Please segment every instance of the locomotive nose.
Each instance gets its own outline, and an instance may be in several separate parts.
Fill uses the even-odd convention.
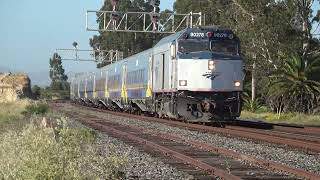
[[[242,64],[241,60],[211,60],[196,59],[198,60],[190,59],[184,59],[178,61],[178,70],[179,90],[202,91],[216,91],[220,92],[229,91],[242,91],[243,87],[242,78],[243,80]]]

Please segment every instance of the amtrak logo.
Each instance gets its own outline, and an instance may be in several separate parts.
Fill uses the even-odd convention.
[[[208,72],[202,75],[203,76],[209,79],[213,80],[217,77],[221,75],[221,73],[219,72]]]

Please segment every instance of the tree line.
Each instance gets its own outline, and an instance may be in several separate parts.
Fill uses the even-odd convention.
[[[315,12],[311,7],[316,3],[320,3],[319,0],[208,0],[176,0],[173,7],[173,11],[177,13],[201,12],[205,14],[206,18],[206,25],[216,25],[232,29],[241,38],[241,54],[245,62],[245,90],[244,97],[245,107],[250,110],[255,111],[259,106],[263,105],[267,106],[272,110],[280,113],[290,111],[308,113],[313,113],[319,107],[320,95],[320,55],[320,40],[312,35],[313,31],[312,27],[318,27],[320,16],[320,11]],[[124,51],[125,56],[129,56],[151,47],[164,36],[158,35],[139,33],[123,33],[102,32],[90,39],[90,43],[93,48],[98,44],[103,49],[116,49]],[[153,11],[148,1],[140,0],[124,1],[119,2],[119,11]],[[110,10],[111,6],[106,0],[105,3],[100,10]]]
[[[320,40],[313,35],[315,27],[319,29],[320,11],[312,9],[315,3],[320,3],[319,0],[204,0],[176,0],[172,11],[178,13],[201,12],[205,14],[206,25],[215,25],[232,29],[239,37],[241,41],[241,55],[245,61],[245,91],[243,95],[244,104],[246,109],[253,111],[257,110],[260,106],[266,106],[272,111],[280,113],[285,112],[290,112],[313,113],[319,111],[320,103]],[[151,47],[165,36],[159,34],[135,33],[105,32],[99,32],[99,35],[94,35],[90,40],[90,45],[95,49],[116,49],[124,52],[125,57],[135,54]],[[136,12],[141,11],[150,12],[154,9],[150,5],[150,0],[121,0],[117,8],[118,11],[129,12]],[[66,80],[63,76],[53,74],[55,71],[52,65],[54,57],[50,60],[52,72],[50,76],[52,80],[51,88],[64,89],[63,85]],[[100,10],[112,10],[110,2],[106,1]],[[62,71],[57,60],[58,71]],[[167,12],[172,12],[169,10],[164,10]]]
[[[51,82],[49,86],[43,88],[37,85],[34,85],[31,90],[32,90],[33,98],[36,99],[67,99],[69,98],[70,90],[70,85],[68,81],[68,77],[65,73],[65,71],[62,64],[62,60],[61,56],[56,53],[54,53],[52,57],[49,60],[49,76],[51,80]]]

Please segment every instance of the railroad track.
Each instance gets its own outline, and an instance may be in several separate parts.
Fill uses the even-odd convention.
[[[63,104],[53,104],[52,107],[79,121],[88,126],[106,133],[110,136],[120,139],[129,144],[131,144],[153,155],[161,157],[165,162],[174,166],[181,170],[189,173],[199,179],[211,179],[217,176],[226,179],[295,179],[295,177],[275,172],[273,171],[285,172],[300,177],[311,179],[319,179],[320,177],[316,174],[276,163],[259,159],[222,148],[221,148],[180,137],[173,134],[168,134],[160,133],[145,129],[132,126],[125,126],[117,124],[97,116],[84,112],[74,111],[74,106]],[[85,108],[87,110],[99,111],[101,110]],[[132,116],[131,114],[130,118],[136,118],[141,116]],[[118,116],[124,116],[123,114],[115,113]],[[242,162],[248,162],[253,165],[245,164]],[[129,113],[125,115],[128,117]]]
[[[175,127],[180,127],[187,128],[191,130],[195,130],[201,132],[210,133],[214,134],[218,133],[226,136],[230,136],[239,138],[243,138],[258,142],[265,142],[273,144],[284,145],[296,149],[302,150],[310,154],[320,153],[320,145],[319,141],[320,137],[316,130],[311,131],[311,135],[307,133],[304,129],[290,128],[278,128],[275,130],[269,130],[259,129],[247,128],[232,126],[227,126],[224,128],[219,128],[210,126],[206,126],[192,123],[187,123],[183,122],[144,116],[111,111],[104,110],[90,107],[85,107],[93,111],[102,112],[106,112],[114,115],[136,119],[149,122],[156,122],[164,124]],[[83,108],[83,106],[75,104],[71,104],[74,106]]]
[[[320,145],[320,134],[309,133],[302,133],[300,129],[297,130],[294,128],[287,129],[287,131],[281,128],[277,128],[270,130],[259,129],[247,128],[240,127],[234,126],[227,126],[224,128],[232,130],[241,131],[259,134],[270,136],[278,137],[283,138],[301,141],[313,143]]]
[[[293,133],[303,135],[310,135],[320,137],[320,127],[309,127],[297,128],[283,127],[279,126],[275,126],[274,129],[274,130],[282,132]]]
[[[226,123],[227,126],[242,127],[259,129],[264,130],[270,130],[282,132],[291,133],[302,135],[308,135],[313,136],[320,137],[320,127],[306,126],[298,125],[294,124],[274,123],[269,123],[261,121],[240,120],[235,120],[230,123]]]

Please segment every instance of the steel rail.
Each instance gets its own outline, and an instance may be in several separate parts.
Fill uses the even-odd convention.
[[[218,147],[204,143],[188,139],[169,133],[163,133],[155,132],[151,130],[148,130],[129,125],[126,126],[129,127],[138,131],[151,133],[163,138],[181,143],[185,143],[198,148],[217,153],[225,155],[231,157],[235,159],[238,159],[252,163],[256,165],[261,166],[267,169],[272,170],[276,170],[286,172],[290,174],[297,175],[295,176],[317,180],[315,179],[320,179],[320,175],[300,169],[277,163],[267,160],[260,159],[256,158],[253,156],[243,154],[230,150],[223,148]]]
[[[266,169],[271,170],[276,170],[286,172],[290,174],[292,174],[296,176],[314,180],[320,179],[320,175],[300,169],[292,167],[278,163],[267,160],[260,159],[253,156],[243,154],[224,148],[222,148],[211,145],[193,140],[184,138],[173,134],[171,133],[161,133],[150,130],[145,129],[130,125],[124,125],[122,126],[128,127],[135,130],[139,132],[144,132],[173,141],[179,142],[180,143],[184,143],[195,147],[201,149],[216,153],[222,154],[226,156],[232,157],[234,159],[238,159],[249,162],[258,166],[261,166]]]
[[[269,135],[275,136],[283,138],[292,139],[303,141],[315,142],[320,144],[320,138],[316,136],[312,135],[312,136],[304,134],[298,134],[298,136],[293,132],[284,132],[280,131],[259,129],[249,128],[239,127],[235,126],[231,126],[227,125],[226,127],[227,129],[244,131],[249,132],[260,134]]]
[[[142,132],[150,134],[169,140],[190,145],[191,146],[208,151],[225,155],[226,156],[232,157],[233,159],[237,159],[249,162],[258,166],[260,166],[266,169],[273,170],[283,171],[296,176],[311,179],[320,179],[320,175],[300,169],[277,163],[270,161],[257,158],[253,156],[243,154],[230,150],[223,148],[218,147],[204,143],[193,140],[187,139],[180,136],[175,135],[171,133],[164,133],[156,132],[152,130],[149,130],[130,125],[122,125],[125,127],[129,127],[127,128],[133,129],[138,132]],[[91,122],[93,123],[97,126],[102,126],[103,121],[99,122]],[[93,118],[99,118],[100,120],[100,117],[93,115],[89,115],[89,116]],[[88,116],[87,114],[77,112],[80,114]],[[188,160],[189,164],[190,163],[194,161]],[[196,160],[196,163],[201,161]],[[203,166],[204,168],[207,166]]]
[[[276,126],[275,125],[274,130],[282,132],[296,133],[304,135],[307,135],[320,136],[320,127],[309,127],[307,126],[303,128],[292,128],[286,127]]]
[[[252,132],[247,132],[240,130],[229,129],[212,127],[210,126],[206,126],[195,124],[190,124],[182,122],[169,120],[150,117],[146,117],[135,115],[126,114],[117,112],[102,110],[100,111],[102,112],[106,112],[115,115],[126,117],[131,117],[135,116],[136,118],[137,119],[149,122],[157,122],[166,124],[171,126],[182,127],[183,127],[199,131],[203,131],[203,132],[216,134],[217,133],[229,136],[245,138],[256,141],[261,142],[265,142],[282,145],[287,145],[291,147],[303,150],[309,152],[314,152],[319,153],[320,151],[320,144],[318,143],[306,142],[304,140],[300,140],[290,139],[282,137],[277,137],[272,135],[260,134]]]
[[[83,123],[99,130],[102,130],[107,133],[110,132],[114,134],[119,138],[125,138],[143,145],[146,146],[151,149],[162,152],[163,153],[167,156],[176,158],[183,162],[199,168],[212,175],[221,177],[221,178],[233,180],[238,180],[242,179],[238,177],[230,174],[227,172],[218,168],[213,167],[196,159],[190,157],[160,145],[150,141],[141,138],[129,133],[118,130],[114,128],[105,126],[99,123],[89,120],[77,119]]]
[[[95,108],[89,107],[85,107],[97,111],[107,113],[124,117],[128,117],[137,119],[148,122],[156,122],[161,123],[172,126],[178,127],[182,127],[187,128],[198,131],[203,132],[215,134],[217,133],[222,134],[228,136],[233,136],[233,137],[249,139],[258,142],[267,142],[272,144],[287,145],[291,147],[305,151],[309,153],[315,152],[318,153],[320,152],[320,143],[308,142],[304,140],[298,140],[281,137],[278,137],[273,135],[261,134],[253,132],[248,132],[240,130],[231,129],[223,128],[218,128],[209,126],[205,126],[196,124],[188,124],[188,123],[171,120],[163,119],[156,118],[136,115],[117,112],[107,110],[103,110]],[[79,107],[81,105],[74,105]]]

